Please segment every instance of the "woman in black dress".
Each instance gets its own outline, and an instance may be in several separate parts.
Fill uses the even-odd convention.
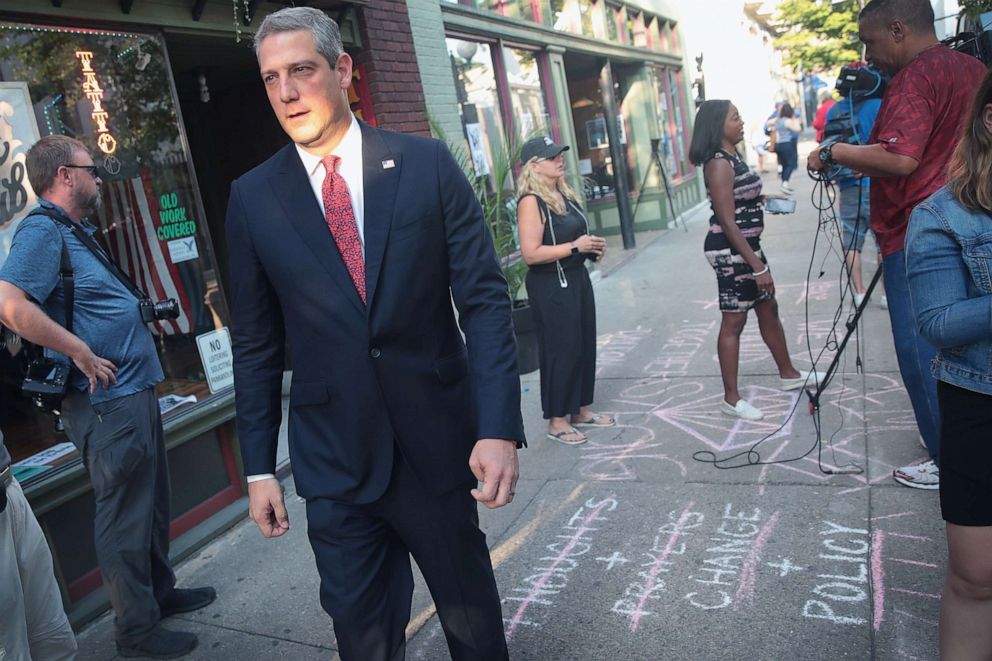
[[[570,149],[544,136],[529,140],[521,150],[522,169],[518,186],[518,224],[522,257],[529,266],[526,285],[539,339],[542,408],[548,423],[548,438],[570,445],[582,444],[588,439],[577,427],[607,427],[615,424],[614,418],[589,411],[594,395],[596,346],[595,305],[592,287],[584,262],[587,257],[598,261],[606,251],[606,240],[589,234],[587,220],[576,202],[577,197],[564,178],[564,151]]]
[[[749,420],[762,420],[764,413],[740,397],[738,389],[738,372],[740,339],[750,308],[755,310],[762,338],[770,350],[779,372],[781,390],[799,389],[808,382],[814,385],[821,375],[797,370],[792,364],[778,312],[774,282],[759,241],[763,226],[762,180],[742,159],[735,147],[744,137],[744,125],[736,107],[727,100],[711,100],[703,103],[697,115],[690,150],[690,158],[694,164],[703,166],[705,183],[713,211],[704,247],[705,255],[716,273],[722,319],[718,341],[718,356],[725,394],[720,409],[724,414]]]

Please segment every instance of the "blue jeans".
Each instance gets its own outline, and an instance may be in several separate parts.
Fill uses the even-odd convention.
[[[792,140],[776,144],[776,152],[778,156],[779,162],[782,167],[781,178],[782,182],[788,182],[794,172],[797,168],[798,162],[797,140]]]
[[[904,385],[909,395],[919,429],[932,459],[938,462],[940,418],[935,379],[932,375],[930,365],[936,354],[935,349],[919,334],[916,317],[911,301],[905,264],[905,251],[899,251],[883,258],[884,281],[898,364]]]

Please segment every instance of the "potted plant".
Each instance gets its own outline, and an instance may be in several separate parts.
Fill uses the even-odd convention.
[[[508,147],[502,144],[493,147],[489,175],[478,176],[463,144],[454,144],[447,139],[442,129],[434,120],[429,119],[432,129],[439,138],[447,143],[453,155],[472,185],[480,202],[486,222],[492,234],[494,245],[512,304],[512,318],[518,349],[518,370],[522,375],[538,369],[538,341],[532,310],[526,298],[524,283],[527,267],[520,253],[517,229],[516,200],[511,177],[514,165],[519,158],[522,142]]]

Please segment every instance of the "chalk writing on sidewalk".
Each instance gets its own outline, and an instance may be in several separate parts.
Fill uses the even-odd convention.
[[[537,621],[527,618],[528,610],[537,605],[552,608],[555,599],[568,585],[571,573],[578,567],[582,558],[592,550],[595,532],[599,529],[596,524],[607,519],[606,514],[616,509],[618,502],[612,495],[600,500],[592,497],[572,515],[555,537],[555,541],[545,546],[546,554],[539,558],[521,583],[510,591],[512,595],[504,597],[503,602],[516,607],[512,615],[505,623],[505,634],[508,642],[520,625],[541,626]]]

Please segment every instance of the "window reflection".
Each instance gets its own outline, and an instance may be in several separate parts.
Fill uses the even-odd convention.
[[[158,389],[161,404],[164,412],[177,401],[200,402],[212,396],[196,342],[197,335],[225,327],[228,317],[219,284],[209,238],[179,126],[166,58],[158,38],[148,35],[0,23],[0,137],[16,147],[13,158],[21,160],[26,149],[43,135],[62,134],[80,139],[92,152],[102,180],[103,209],[89,221],[98,227],[97,240],[153,300],[173,298],[180,302],[180,317],[151,325],[166,378]],[[0,422],[16,462],[65,439],[52,428],[52,419],[37,412],[20,392],[19,384],[8,378],[0,382]],[[16,226],[35,204],[33,198],[15,214],[7,214],[0,224],[0,264],[5,260]]]
[[[546,106],[545,95],[541,86],[541,79],[537,53],[533,51],[504,47],[503,53],[514,123],[515,138],[520,142],[537,133],[549,134],[550,120]]]
[[[665,166],[672,177],[680,177],[688,175],[694,171],[688,160],[686,128],[684,117],[684,93],[681,86],[681,73],[669,68],[658,67],[656,81],[659,109],[659,119],[661,126],[661,150]]]
[[[493,177],[494,154],[501,148],[504,133],[500,115],[495,73],[490,46],[480,42],[449,38],[446,41],[456,87],[461,118],[469,155],[476,175]]]

